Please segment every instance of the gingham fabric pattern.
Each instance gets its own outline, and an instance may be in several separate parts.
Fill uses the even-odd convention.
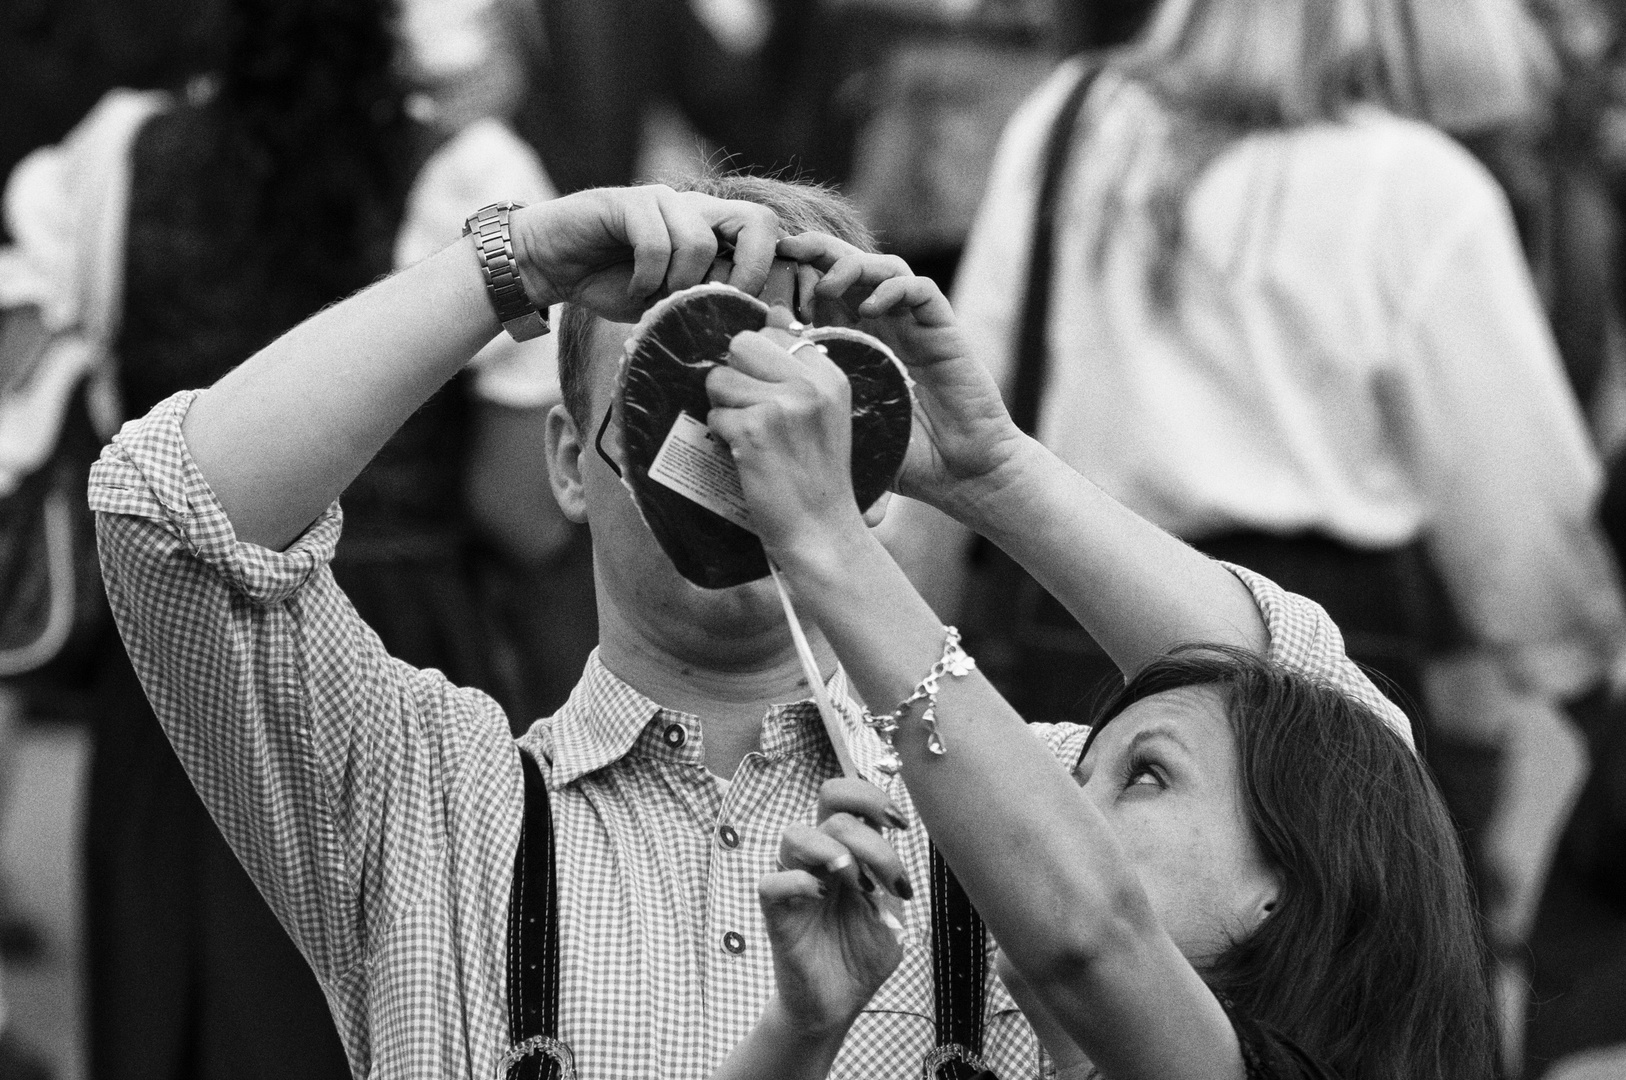
[[[282,554],[240,542],[186,451],[179,424],[197,392],[178,394],[123,430],[91,472],[104,572],[117,621],[153,705],[210,812],[320,977],[357,1077],[492,1077],[506,1045],[505,931],[511,867],[523,814],[522,778],[505,717],[491,698],[390,658],[335,585],[328,568],[342,520],[335,505]],[[617,679],[594,658],[567,706],[518,740],[543,763],[556,818],[561,916],[561,1034],[590,1080],[705,1078],[753,1023],[772,988],[771,960],[755,896],[756,879],[773,865],[783,824],[812,817],[817,786],[838,768],[810,702],[767,709],[761,747],[725,786],[703,768],[701,719],[661,708]],[[838,1078],[914,1077],[933,1037],[926,837],[918,823],[892,837],[922,897],[907,906],[905,960],[858,1021],[831,1075]],[[1319,608],[1246,574],[1272,632],[1272,658],[1381,703],[1375,690],[1342,655],[1339,636]],[[1039,1076],[1041,1058],[1033,1036],[990,966],[986,1054],[1002,1080]],[[874,770],[882,748],[866,728],[848,725],[858,767],[914,818],[906,790]],[[1075,762],[1086,729],[1068,725],[1035,729],[1061,761]],[[850,704],[843,676],[836,675],[831,695]]]

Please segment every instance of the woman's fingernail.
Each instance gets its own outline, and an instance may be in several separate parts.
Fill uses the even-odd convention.
[[[912,900],[913,896],[912,886],[905,876],[899,876],[894,883],[893,890],[894,894],[906,901]]]
[[[902,813],[902,811],[893,804],[889,803],[885,811],[885,814],[889,822],[894,828],[905,829],[908,827],[908,823]]]

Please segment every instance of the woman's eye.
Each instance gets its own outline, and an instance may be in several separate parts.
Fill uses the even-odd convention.
[[[1123,773],[1125,789],[1150,787],[1159,790],[1167,787],[1167,779],[1161,767],[1150,759],[1137,757],[1127,762]]]

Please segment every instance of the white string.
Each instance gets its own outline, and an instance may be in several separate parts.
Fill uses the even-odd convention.
[[[778,569],[770,559],[769,566],[805,677],[810,686],[829,739],[839,761],[843,775],[854,779],[859,775],[847,747],[842,724],[828,693],[809,644],[802,629],[791,599]]]

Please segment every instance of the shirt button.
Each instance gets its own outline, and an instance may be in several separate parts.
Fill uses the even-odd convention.
[[[731,825],[723,825],[718,830],[718,836],[720,841],[724,847],[731,849],[737,848],[740,842],[740,838],[738,833]]]
[[[682,747],[686,741],[686,731],[683,725],[679,723],[671,723],[663,730],[663,738],[666,744],[674,749]]]
[[[743,953],[745,949],[745,941],[742,935],[737,932],[729,931],[723,935],[723,946],[729,953],[737,955]]]

